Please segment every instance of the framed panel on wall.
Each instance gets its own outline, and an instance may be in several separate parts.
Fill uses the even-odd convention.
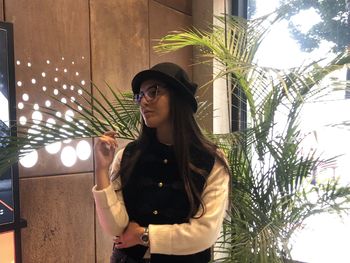
[[[17,165],[14,165],[0,175],[0,262],[3,263],[21,262],[21,253],[20,232],[21,228],[26,226],[26,222],[20,218],[19,203],[19,178]],[[5,22],[0,22],[0,110],[0,136],[5,136],[11,134],[12,136],[16,135],[16,131],[13,127],[13,122],[16,118],[15,86],[14,57],[13,32],[13,24]],[[0,143],[0,150],[7,146]]]

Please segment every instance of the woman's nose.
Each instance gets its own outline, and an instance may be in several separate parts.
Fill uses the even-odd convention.
[[[149,103],[145,97],[146,96],[142,96],[140,101],[140,105],[143,106],[144,105],[148,105]]]

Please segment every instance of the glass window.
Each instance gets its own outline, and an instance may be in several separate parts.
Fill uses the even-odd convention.
[[[345,0],[312,0],[308,1],[298,0],[293,2],[292,8],[287,19],[281,21],[273,26],[269,35],[263,42],[256,57],[260,65],[283,69],[299,66],[310,60],[316,60],[327,55],[332,56],[336,52],[346,49],[350,44],[349,14]],[[328,178],[338,178],[341,184],[350,183],[350,114],[349,90],[339,88],[311,103],[306,104],[301,114],[301,128],[306,137],[303,147],[310,149],[317,149],[318,153],[324,158],[336,157],[333,162],[320,165],[315,173],[315,183],[320,182]],[[347,262],[349,258],[348,253],[348,245],[350,241],[350,216],[341,219],[336,215],[328,214],[315,216],[307,220],[305,228],[297,233],[294,239],[293,259],[305,262]],[[286,1],[272,0],[248,0],[248,18],[260,17],[272,11]],[[349,72],[345,69],[336,73],[331,77],[336,77],[343,81],[349,78]],[[330,79],[324,81],[324,85],[330,85]]]

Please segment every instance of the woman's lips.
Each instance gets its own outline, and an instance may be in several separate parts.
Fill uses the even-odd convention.
[[[143,110],[142,112],[143,116],[147,117],[148,116],[152,114],[153,112],[154,111],[147,110]]]

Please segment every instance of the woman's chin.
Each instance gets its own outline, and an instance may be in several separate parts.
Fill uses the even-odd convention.
[[[156,128],[157,126],[154,122],[150,121],[144,120],[145,124],[148,128]]]

